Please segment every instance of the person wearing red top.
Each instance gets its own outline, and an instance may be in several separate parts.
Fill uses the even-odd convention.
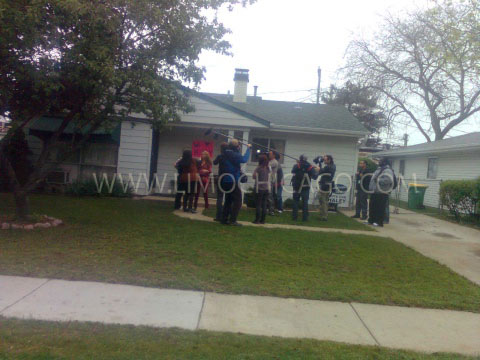
[[[203,189],[204,195],[205,209],[209,209],[208,196],[208,187],[210,183],[210,177],[212,170],[212,161],[210,155],[208,151],[204,151],[202,154],[200,163],[198,167],[198,173],[200,177],[200,182],[197,187],[197,191],[195,197],[194,209],[196,210],[198,205],[198,201],[200,193]]]

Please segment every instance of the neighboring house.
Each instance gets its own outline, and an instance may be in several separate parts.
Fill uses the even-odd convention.
[[[362,140],[362,142],[359,147],[359,157],[369,157],[373,154],[383,151],[394,150],[392,149],[400,148],[398,147],[400,146],[386,143],[371,144],[371,139],[366,138]]]
[[[391,159],[393,163],[393,167],[396,174],[404,177],[403,185],[399,187],[400,200],[408,201],[408,194],[406,187],[410,183],[414,182],[428,185],[429,187],[426,192],[424,204],[428,206],[436,207],[440,206],[439,190],[441,182],[447,180],[474,179],[480,177],[480,132],[476,132],[470,134],[459,136],[437,141],[376,153],[374,157],[386,157]]]
[[[191,91],[191,101],[196,111],[181,116],[181,121],[170,126],[161,132],[154,131],[143,114],[132,114],[128,121],[124,121],[121,125],[116,166],[116,172],[121,173],[124,178],[131,174],[134,179],[137,195],[146,195],[150,193],[172,194],[176,172],[173,166],[184,148],[191,148],[194,142],[203,146],[213,145],[213,157],[219,153],[220,143],[227,139],[221,137],[205,136],[205,132],[212,127],[217,131],[251,142],[257,143],[295,157],[306,153],[311,161],[317,155],[330,154],[334,157],[338,174],[345,173],[337,182],[349,186],[350,179],[356,171],[357,167],[359,139],[364,138],[368,133],[361,123],[343,107],[336,106],[265,100],[256,96],[247,96],[247,87],[249,80],[248,70],[237,69],[235,75],[235,90],[233,95],[214,94]],[[247,173],[251,173],[256,165],[257,152],[258,148],[254,146],[250,160],[245,169]],[[286,176],[290,173],[295,161],[291,159],[282,157],[281,161]],[[147,185],[155,178],[156,173],[159,185],[150,192]],[[284,198],[289,197],[287,188]],[[72,170],[70,180],[75,177]],[[286,186],[291,182],[288,176]]]

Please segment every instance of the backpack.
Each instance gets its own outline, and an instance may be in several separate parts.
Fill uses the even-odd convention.
[[[391,190],[392,190],[392,191],[398,187],[398,180],[393,169],[390,167],[391,172],[392,170],[393,180],[392,178],[393,182]],[[383,172],[383,170],[382,170],[379,175],[378,177],[380,177]]]

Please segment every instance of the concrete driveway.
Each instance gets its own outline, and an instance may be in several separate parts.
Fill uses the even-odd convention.
[[[393,207],[391,207],[390,224],[386,225],[382,228],[376,228],[380,233],[386,237],[390,237],[443,264],[477,284],[480,285],[480,231],[475,229],[440,220],[433,217],[417,213],[403,209],[399,209],[399,214],[393,214]],[[345,212],[350,215],[354,213]]]

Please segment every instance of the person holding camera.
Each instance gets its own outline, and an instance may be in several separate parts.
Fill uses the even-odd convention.
[[[336,170],[336,166],[334,163],[333,157],[330,155],[325,155],[322,157],[317,157],[314,161],[318,166],[316,169],[320,178],[319,183],[319,190],[318,195],[319,201],[320,221],[327,221],[328,217],[328,207],[330,194],[332,190],[334,177]]]
[[[297,164],[293,166],[292,171],[293,176],[291,181],[294,193],[293,194],[293,204],[292,219],[296,222],[298,215],[298,209],[300,198],[303,202],[302,219],[304,221],[308,221],[309,212],[308,211],[308,206],[311,182],[312,179],[316,179],[315,168],[307,161],[307,157],[305,155],[301,155]]]

